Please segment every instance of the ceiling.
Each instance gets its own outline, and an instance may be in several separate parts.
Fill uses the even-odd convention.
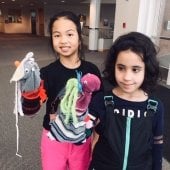
[[[86,1],[87,0],[0,0],[0,6],[21,6],[19,7],[26,6],[40,6],[48,4],[62,4],[60,5],[67,4],[79,4]]]
[[[21,7],[28,6],[42,6],[48,4],[56,5],[57,4],[63,5],[65,4],[72,5],[84,3],[90,3],[91,0],[0,0],[0,7],[3,6],[17,6]],[[101,0],[101,3],[107,4],[108,3],[115,3],[116,0]]]

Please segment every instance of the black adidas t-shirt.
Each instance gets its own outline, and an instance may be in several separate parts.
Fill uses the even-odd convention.
[[[91,105],[91,111],[100,116],[100,124],[96,127],[96,131],[101,135],[94,149],[92,163],[94,169],[104,169],[109,170],[116,169],[122,169],[123,164],[123,160],[127,158],[127,167],[134,170],[139,169],[146,169],[152,166],[156,167],[152,163],[152,158],[155,165],[156,163],[159,170],[161,166],[161,162],[160,162],[162,151],[158,145],[153,145],[153,141],[155,136],[159,136],[163,135],[163,128],[164,124],[163,117],[163,106],[162,102],[158,99],[153,98],[157,103],[157,112],[147,112],[148,100],[140,102],[129,101],[122,99],[110,92],[110,93],[106,95],[113,97],[114,107],[110,107],[109,114],[106,108],[104,102],[104,93],[98,93],[93,99]],[[131,124],[128,124],[127,118],[131,118]],[[128,148],[125,141],[129,142]],[[124,157],[126,152],[128,152],[127,157]]]
[[[44,128],[48,130],[50,129],[49,122],[49,114],[51,114],[52,108],[52,102],[53,102],[60,91],[60,90],[64,88],[68,79],[77,77],[76,71],[80,71],[82,72],[82,76],[88,73],[91,73],[97,75],[101,80],[100,72],[98,68],[93,64],[87,61],[82,60],[81,63],[81,64],[78,68],[74,69],[71,69],[67,68],[60,63],[59,59],[45,67],[43,67],[40,71],[40,75],[42,80],[44,80],[44,86],[46,91],[47,97],[48,98],[46,104],[46,113],[44,117],[43,126]]]

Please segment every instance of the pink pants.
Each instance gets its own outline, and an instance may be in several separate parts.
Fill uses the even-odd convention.
[[[57,142],[59,141],[49,139],[47,135],[48,131],[47,130],[43,130],[42,134],[41,145],[41,149],[42,169],[45,170],[88,170],[89,165],[91,157],[91,138],[87,139],[87,142],[81,145],[74,145],[76,144]]]

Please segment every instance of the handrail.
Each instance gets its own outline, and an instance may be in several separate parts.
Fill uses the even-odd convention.
[[[109,39],[113,39],[113,29],[109,28],[98,28],[99,32],[99,34],[98,38]],[[82,31],[82,35],[87,36],[89,36],[89,32],[90,28],[87,26],[83,26]]]

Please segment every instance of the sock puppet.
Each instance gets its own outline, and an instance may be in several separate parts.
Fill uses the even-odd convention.
[[[28,52],[21,62],[17,61],[15,62],[16,68],[16,69],[10,81],[10,83],[15,81],[15,98],[14,105],[15,103],[14,109],[14,113],[16,116],[16,120],[17,140],[17,150],[16,155],[22,157],[18,153],[19,138],[18,119],[18,115],[23,116],[25,115],[32,116],[37,113],[40,108],[41,102],[40,102],[42,99],[42,103],[45,100],[46,96],[41,84],[42,84],[40,77],[40,73],[38,64],[35,61],[33,52]]]
[[[87,133],[86,135],[87,130],[93,127],[96,118],[88,112],[88,107],[91,100],[92,94],[95,91],[99,90],[101,84],[100,80],[96,75],[88,73],[89,74],[86,74],[82,77],[78,75],[77,78],[72,78],[67,81],[66,87],[62,90],[61,91],[55,100],[57,101],[60,100],[60,103],[56,112],[56,119],[51,122],[51,130],[48,135],[52,140],[56,139],[62,142],[81,143],[86,141]]]

